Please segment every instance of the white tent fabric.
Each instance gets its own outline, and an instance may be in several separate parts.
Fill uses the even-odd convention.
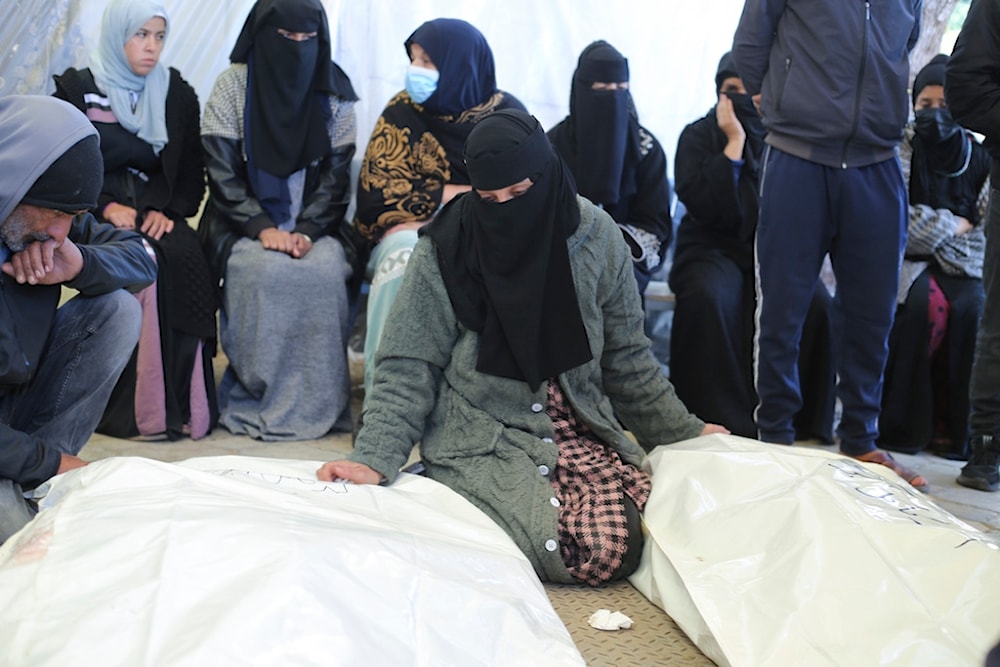
[[[629,580],[654,603],[664,609],[716,664],[759,667],[797,665],[980,666],[1000,634],[1000,548],[979,531],[953,517],[883,466],[865,464],[815,448],[790,448],[719,434],[656,449],[644,464],[656,480],[643,519],[649,531],[641,567]]]
[[[318,482],[314,473],[320,463],[230,456],[193,459],[176,465],[135,458],[105,459],[53,479],[39,516],[0,548],[0,666],[74,665],[170,666],[175,665],[249,666],[324,665],[583,665],[582,659],[526,558],[499,527],[456,493],[428,479],[407,474],[389,488]]]
[[[729,49],[742,6],[742,0],[707,0],[703,2],[663,2],[659,0],[549,0],[469,1],[422,0],[324,0],[333,33],[334,58],[350,76],[361,99],[358,108],[358,153],[363,152],[377,117],[388,100],[401,89],[407,61],[402,42],[423,21],[440,17],[462,18],[476,25],[486,36],[496,57],[498,85],[520,98],[548,129],[567,114],[570,82],[579,52],[594,39],[606,39],[629,58],[632,90],[641,122],[659,138],[672,166],[676,141],[684,126],[703,115],[714,103],[714,73],[720,56]],[[50,93],[54,88],[50,76],[70,66],[84,67],[99,34],[101,14],[107,0],[0,0],[0,93]],[[228,55],[253,0],[163,0],[171,19],[170,34],[161,62],[177,67],[194,87],[203,105],[218,74],[228,65]]]

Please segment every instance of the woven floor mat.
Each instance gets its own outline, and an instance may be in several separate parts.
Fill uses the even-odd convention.
[[[662,665],[709,666],[714,664],[693,644],[668,615],[647,600],[627,580],[599,588],[551,584],[546,584],[545,588],[556,612],[561,618],[589,667],[614,667]],[[587,624],[592,613],[602,608],[621,612],[633,620],[633,628],[614,632],[598,630]]]

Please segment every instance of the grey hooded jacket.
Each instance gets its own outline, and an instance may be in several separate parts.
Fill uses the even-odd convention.
[[[0,97],[0,224],[5,221],[40,175],[70,147],[96,131],[85,115],[66,102],[47,96],[15,96]],[[61,295],[61,285],[22,285],[0,272],[0,397],[5,396],[31,380],[41,358]],[[65,285],[85,295],[98,295],[122,288],[137,290],[152,283],[156,276],[156,264],[145,249],[138,234],[97,222],[89,213],[74,219],[69,237],[80,249],[84,262],[82,273]],[[38,438],[0,423],[0,478],[10,479],[24,486],[35,485],[56,474],[61,454]],[[6,258],[10,251],[2,245],[2,255]],[[102,164],[93,167],[103,171]]]

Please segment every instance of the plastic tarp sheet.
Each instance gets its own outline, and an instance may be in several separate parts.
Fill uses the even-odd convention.
[[[864,464],[820,449],[769,445],[737,437],[716,434],[653,450],[645,464],[656,479],[644,518],[649,532],[641,568],[630,580],[635,587],[666,611],[701,649],[719,665],[845,665],[981,666],[1000,634],[1000,549],[982,533],[952,516],[882,466]]]
[[[446,487],[425,478],[405,475],[390,488],[318,482],[313,474],[320,463],[235,457],[195,458],[177,465],[136,458],[107,459],[53,479],[37,519],[0,547],[0,665],[213,665],[583,665],[582,659],[529,564],[513,542],[484,514]]]

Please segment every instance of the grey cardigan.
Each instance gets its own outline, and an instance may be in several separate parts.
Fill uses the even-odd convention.
[[[558,511],[547,474],[556,467],[558,452],[551,422],[546,413],[546,382],[534,393],[525,382],[476,372],[478,336],[457,321],[439,271],[435,247],[428,238],[418,240],[379,344],[372,392],[366,399],[364,421],[349,459],[366,464],[392,481],[418,440],[428,476],[452,488],[490,516],[513,538],[543,580],[572,583],[558,549]],[[576,415],[628,463],[640,464],[644,449],[697,436],[705,424],[687,411],[662,373],[643,331],[643,316],[628,249],[612,217],[580,197],[581,225],[567,242],[578,299],[594,359],[559,376],[560,384]],[[621,419],[642,447],[627,437],[617,418]]]

